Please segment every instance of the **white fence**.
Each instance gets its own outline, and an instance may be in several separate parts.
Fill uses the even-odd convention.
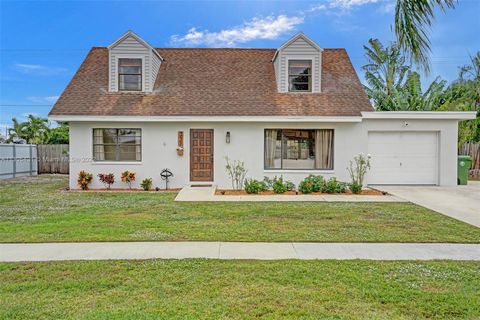
[[[0,144],[0,179],[5,179],[26,176],[37,175],[37,149],[36,145],[7,144]]]

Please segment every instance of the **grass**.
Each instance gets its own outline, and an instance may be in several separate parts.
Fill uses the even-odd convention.
[[[97,319],[280,319],[323,319],[480,319],[480,262],[384,262],[362,261],[236,261],[202,260],[148,260],[139,261],[52,262],[48,263],[16,263],[0,264],[0,319],[64,319],[68,318]]]
[[[157,240],[250,241],[307,241],[332,242],[480,242],[480,229],[409,203],[284,203],[189,203],[173,202],[175,194],[155,193],[100,193],[60,192],[67,184],[67,177],[46,175],[33,178],[0,181],[0,242],[116,241]]]

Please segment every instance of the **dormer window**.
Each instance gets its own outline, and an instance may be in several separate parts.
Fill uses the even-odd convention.
[[[288,67],[289,92],[312,92],[312,60],[289,60]]]
[[[121,91],[142,91],[142,59],[124,58],[118,58],[118,89]]]

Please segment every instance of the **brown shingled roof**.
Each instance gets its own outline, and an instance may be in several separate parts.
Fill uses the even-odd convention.
[[[108,48],[92,48],[77,72],[52,109],[49,115],[146,116],[359,116],[361,111],[372,111],[372,108],[353,67],[344,49],[324,49],[322,56],[322,93],[277,93],[274,69],[272,61],[276,49],[156,49],[165,60],[160,70],[152,93],[108,92]]]

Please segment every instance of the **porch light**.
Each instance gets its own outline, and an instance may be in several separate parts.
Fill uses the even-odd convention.
[[[227,144],[230,143],[230,138],[231,134],[230,136],[230,131],[227,131],[226,134],[226,142]]]

